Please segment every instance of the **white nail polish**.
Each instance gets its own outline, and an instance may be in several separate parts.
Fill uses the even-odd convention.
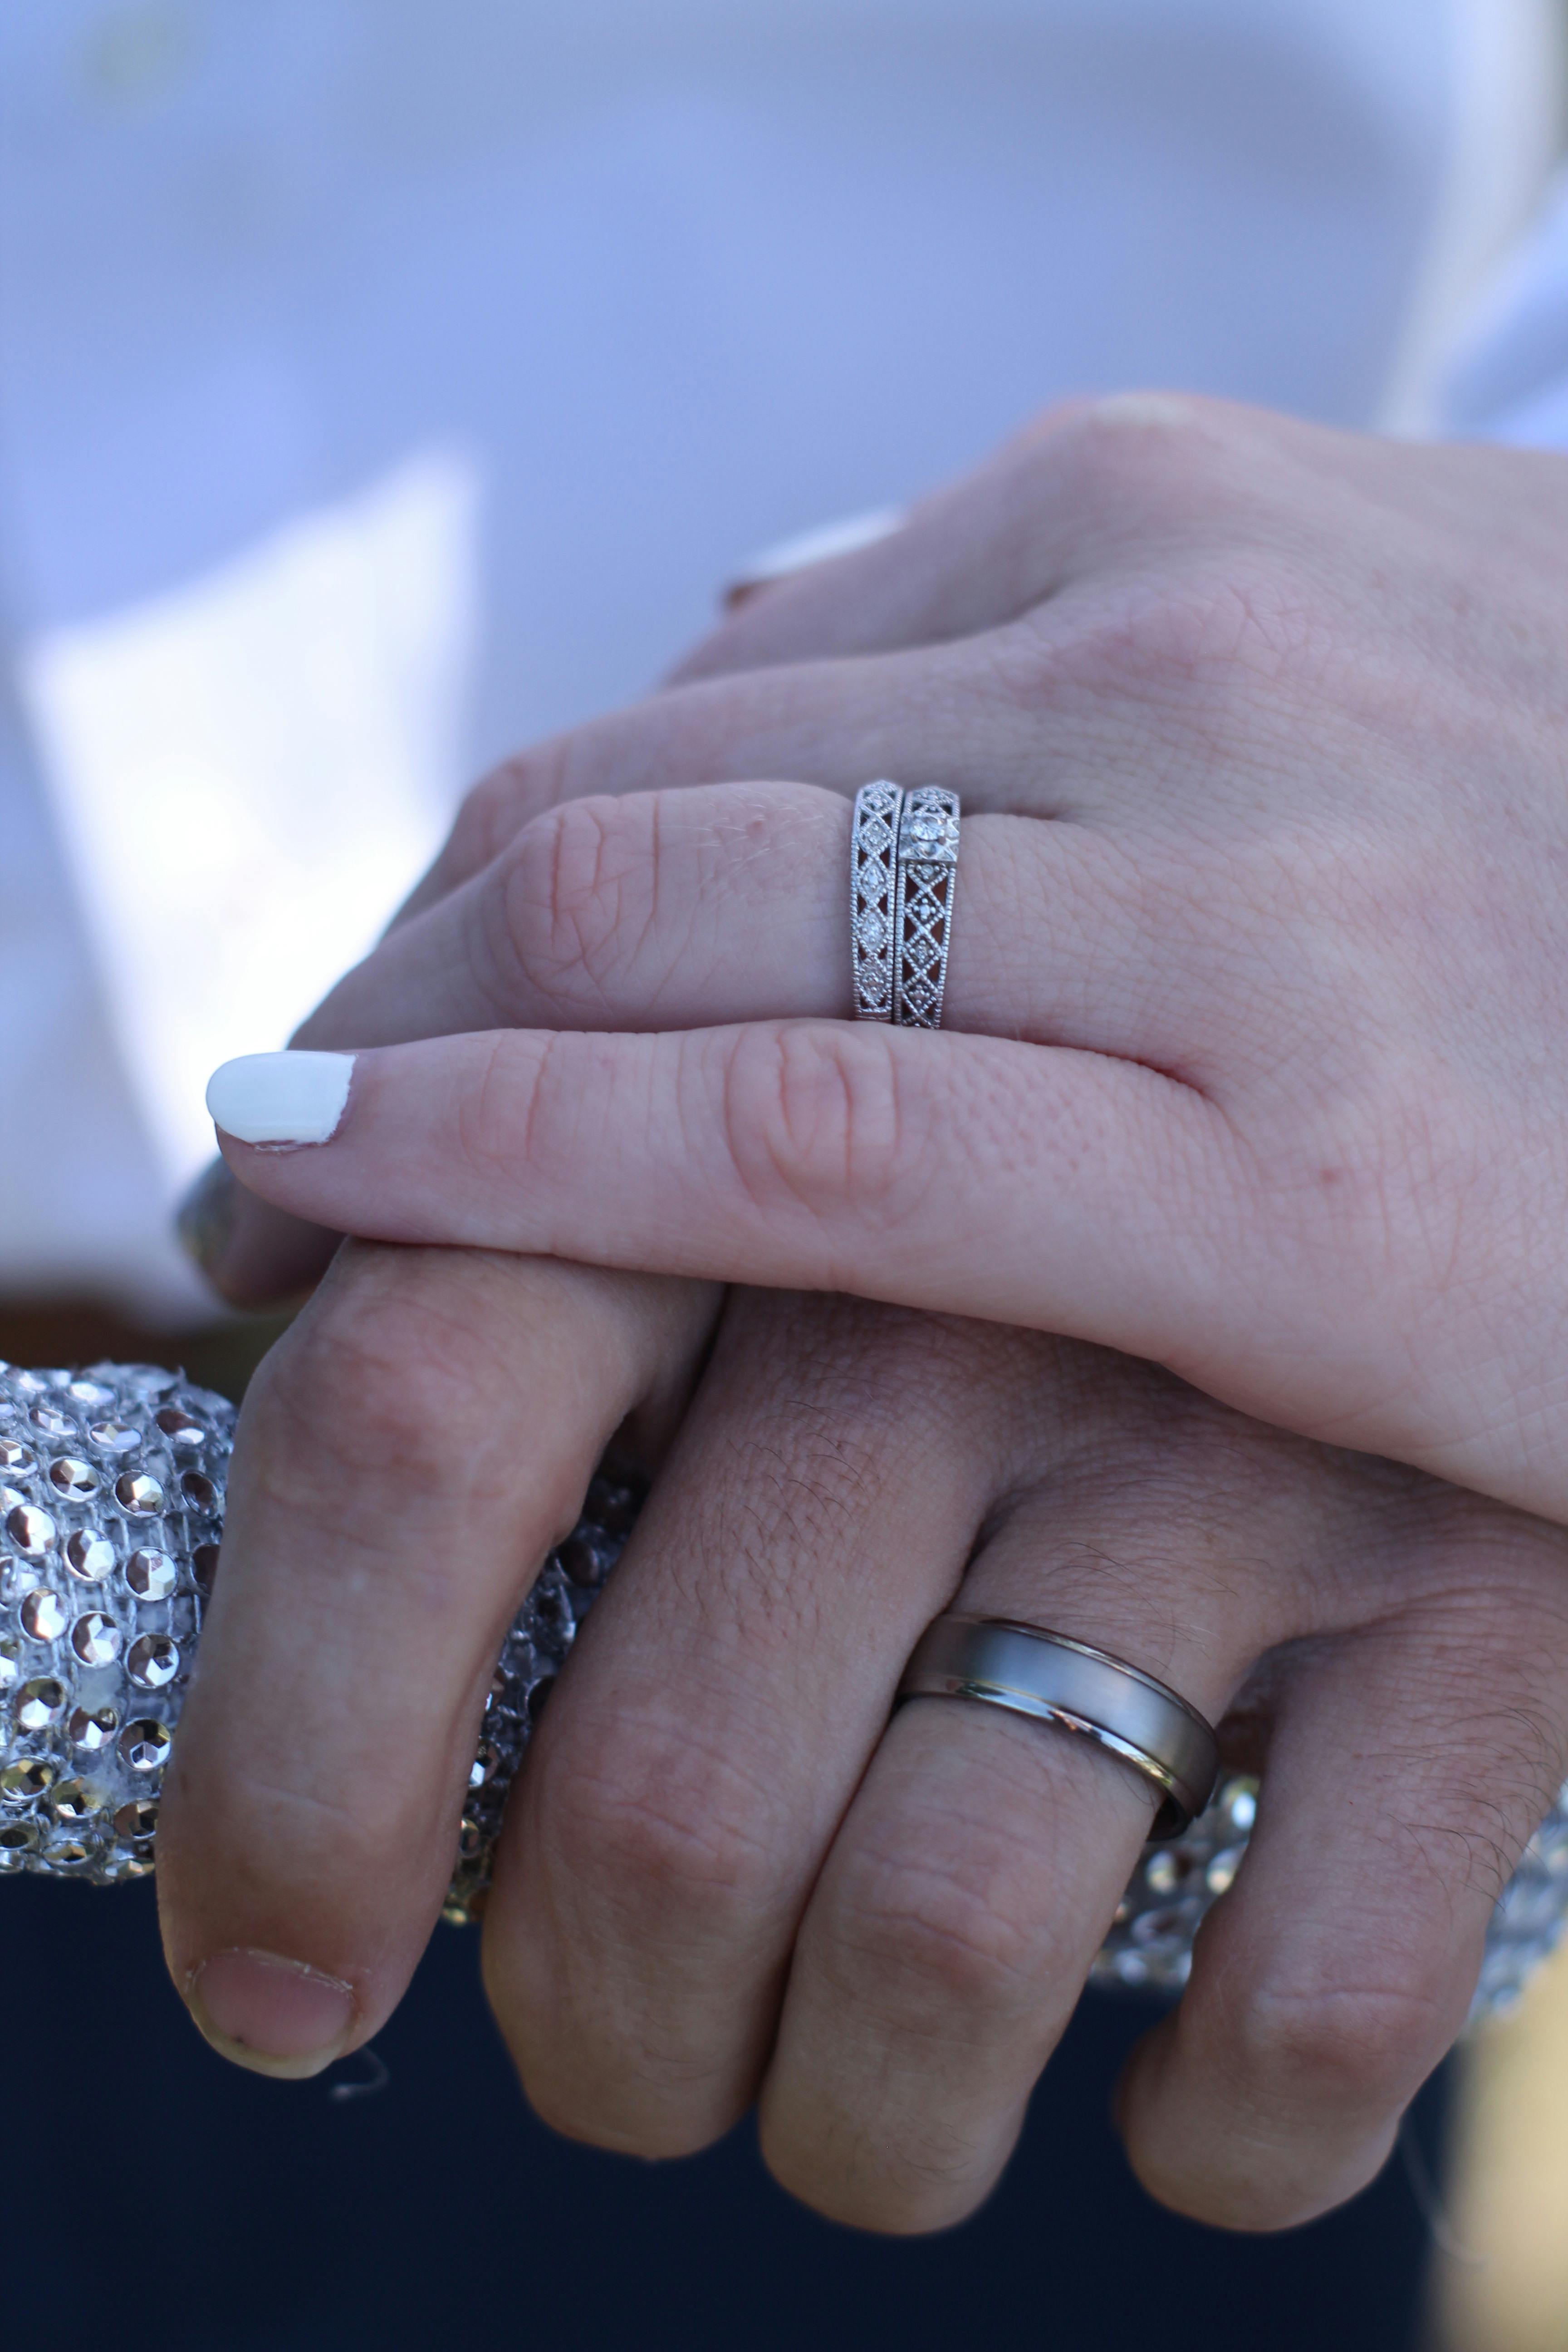
[[[340,1123],[348,1095],[354,1057],[352,1054],[292,1050],[237,1057],[220,1066],[208,1082],[205,1102],[218,1129],[250,1144],[319,1144],[329,1140]]]
[[[902,509],[884,508],[858,513],[807,529],[752,553],[742,562],[727,585],[727,593],[731,594],[783,580],[806,568],[873,544],[901,530],[907,519]]]

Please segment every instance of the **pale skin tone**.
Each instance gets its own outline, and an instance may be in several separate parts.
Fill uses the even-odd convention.
[[[1552,691],[1542,608],[1560,472],[1489,453],[1396,451],[1204,405],[1133,404],[1061,417],[888,544],[767,596],[691,666],[711,676],[526,759],[477,795],[410,918],[324,1007],[307,1042],[366,1045],[340,1134],[321,1150],[226,1154],[258,1194],[339,1229],[467,1246],[349,1251],[247,1404],[218,1593],[159,1837],[167,1939],[177,1977],[237,1947],[281,1955],[349,1988],[332,2050],[367,2039],[398,1997],[437,1908],[498,1632],[618,1423],[667,1455],[645,1523],[557,1692],[511,1814],[485,1944],[489,1989],[531,2096],[563,2129],[651,2155],[702,2145],[759,2095],[764,2151],[784,2183],[839,2219],[903,2231],[957,2220],[992,2183],[1149,1824],[1142,1786],[1068,1739],[950,1702],[887,1710],[920,1628],[952,1599],[1100,1642],[1271,1740],[1266,1802],[1247,1867],[1205,1931],[1183,2008],[1143,2045],[1122,2096],[1129,2154],[1154,2193],[1209,2221],[1269,2228],[1322,2210],[1376,2170],[1403,2106],[1461,2022],[1491,1899],[1563,1774],[1568,1645],[1553,1457],[1551,1254],[1502,1284],[1502,1242],[1548,1229],[1539,1129],[1552,977],[1511,971],[1548,915]],[[870,773],[963,782],[967,819],[946,1036],[846,1025],[846,793]],[[1401,1454],[1405,1468],[1261,1430],[1151,1367],[973,1318],[1031,1321],[1139,1350],[1309,1434]],[[227,1274],[253,1292],[321,1260],[319,1240],[247,1213]],[[875,1294],[916,1307],[736,1293],[685,1419],[718,1294],[639,1270]],[[301,2072],[331,1993],[272,1971]],[[537,1255],[632,1261],[595,1274]],[[1457,1493],[1436,1467],[1524,1508]]]

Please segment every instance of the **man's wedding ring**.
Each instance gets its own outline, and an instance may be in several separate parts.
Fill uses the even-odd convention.
[[[1212,1727],[1175,1692],[1126,1662],[1068,1637],[1016,1622],[948,1613],[935,1619],[915,1649],[900,1685],[898,1698],[935,1696],[972,1699],[1025,1715],[1087,1737],[1117,1756],[1154,1784],[1160,1801],[1150,1838],[1161,1841],[1180,1837],[1208,1803],[1217,1772],[1218,1747]]]

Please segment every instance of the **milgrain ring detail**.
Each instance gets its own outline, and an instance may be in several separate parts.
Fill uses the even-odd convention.
[[[904,796],[901,787],[885,779],[864,784],[855,795],[851,845],[851,952],[855,1018],[890,1024],[893,1019],[893,952],[899,828]]]
[[[897,1025],[931,1029],[940,1028],[949,953],[960,836],[960,802],[958,793],[942,787],[920,787],[905,793],[900,821],[894,916],[894,999],[891,1017]]]

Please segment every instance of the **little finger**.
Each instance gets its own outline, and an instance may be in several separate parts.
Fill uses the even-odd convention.
[[[1453,1597],[1310,1650],[1288,1675],[1275,1719],[1258,1822],[1236,1883],[1211,1912],[1196,1940],[1192,1978],[1179,2007],[1140,2045],[1124,2079],[1118,2108],[1131,2165],[1152,2195],[1195,2219],[1229,2229],[1270,2230],[1300,2224],[1354,2194],[1382,2168],[1405,2106],[1463,2026],[1493,1906],[1563,1778],[1568,1713],[1568,1618],[1562,1601],[1564,1539],[1522,1527],[1523,1574],[1501,1589],[1479,1556],[1458,1557]]]

